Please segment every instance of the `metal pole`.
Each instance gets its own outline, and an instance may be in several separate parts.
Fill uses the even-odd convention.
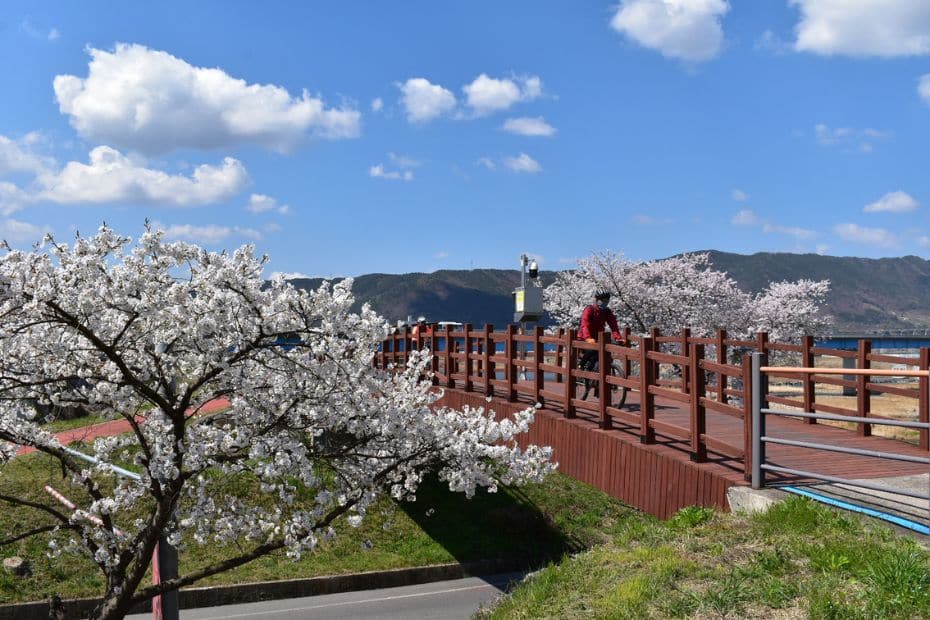
[[[176,548],[168,543],[164,536],[159,539],[156,549],[159,577],[159,582],[175,579],[178,575],[178,553]],[[155,620],[179,620],[179,613],[178,590],[174,589],[160,595],[160,611],[153,605],[153,616]]]
[[[159,583],[163,580],[172,579],[178,577],[178,554],[177,549],[168,543],[164,536],[159,539],[153,558],[153,574],[153,578],[157,577]],[[153,598],[152,604],[154,620],[179,620],[178,590],[173,590]],[[102,463],[116,474],[128,478],[138,481],[142,479],[138,474],[108,463]],[[73,456],[94,464],[101,464],[98,458],[64,446],[62,450]],[[174,380],[172,380],[172,389],[174,389]]]
[[[761,489],[764,485],[764,474],[761,466],[765,462],[764,443],[760,440],[765,434],[765,419],[762,410],[764,402],[764,394],[767,390],[767,379],[760,370],[765,362],[763,353],[753,352],[752,357],[752,391],[751,395],[752,407],[752,472],[751,485],[753,489]]]

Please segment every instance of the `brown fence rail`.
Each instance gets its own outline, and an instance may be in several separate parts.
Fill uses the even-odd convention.
[[[918,359],[872,353],[870,340],[860,340],[857,351],[814,347],[811,335],[795,343],[772,342],[764,331],[749,339],[731,339],[723,329],[710,337],[695,337],[686,329],[675,335],[664,335],[652,328],[648,336],[631,336],[629,328],[623,330],[621,342],[611,344],[603,334],[595,344],[578,340],[575,330],[560,330],[546,334],[539,326],[528,333],[519,333],[513,324],[498,332],[489,324],[478,330],[468,323],[458,330],[434,325],[418,335],[405,327],[388,337],[375,355],[374,364],[383,369],[408,363],[411,352],[428,348],[432,353],[430,368],[434,384],[518,402],[538,403],[571,419],[582,414],[594,418],[601,428],[610,429],[617,423],[638,433],[642,443],[655,443],[657,431],[687,444],[693,461],[703,462],[710,451],[742,461],[748,476],[751,437],[748,390],[750,383],[749,353],[759,352],[790,357],[799,367],[814,368],[816,359],[837,358],[856,366],[847,373],[794,371],[790,368],[773,371],[770,376],[801,383],[798,396],[767,394],[767,404],[777,404],[802,410],[884,420],[872,412],[872,396],[880,392],[915,399],[919,422],[930,422],[927,377],[920,376],[917,388],[874,382],[881,372],[863,373],[875,363],[895,364],[923,371],[930,367],[930,348],[922,348]],[[707,433],[706,410],[730,416],[743,425],[743,445],[734,445]],[[690,421],[687,427],[656,418],[656,398],[673,401],[690,410]],[[855,408],[817,403],[817,384],[843,387],[845,395],[855,395]],[[639,411],[614,406],[611,395],[620,388],[638,396]],[[599,362],[596,372],[580,370],[578,361],[589,351],[594,351]],[[575,386],[585,380],[597,382],[591,398],[579,399]],[[927,430],[920,430],[919,447],[930,450]],[[857,424],[855,431],[864,436],[872,434],[870,423]],[[611,359],[623,368],[619,377],[609,373]],[[815,418],[804,418],[806,424],[816,424]]]

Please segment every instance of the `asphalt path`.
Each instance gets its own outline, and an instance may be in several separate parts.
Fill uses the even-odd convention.
[[[508,573],[483,577],[474,577],[409,586],[252,603],[184,610],[179,614],[183,620],[247,620],[265,618],[276,620],[356,619],[405,620],[412,618],[451,619],[466,619],[471,617],[479,607],[494,600],[512,584],[523,577],[523,573]],[[132,620],[147,620],[152,618],[151,613],[126,616]]]

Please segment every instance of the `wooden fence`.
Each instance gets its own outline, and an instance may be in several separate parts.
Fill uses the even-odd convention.
[[[918,359],[872,353],[870,340],[860,340],[857,351],[814,347],[812,336],[804,336],[798,344],[772,342],[764,331],[749,339],[734,339],[721,329],[712,337],[695,337],[686,328],[676,335],[664,335],[654,328],[648,336],[632,336],[626,328],[619,343],[609,343],[603,333],[595,344],[578,340],[574,329],[547,334],[539,327],[527,334],[519,333],[513,324],[498,332],[489,324],[478,330],[467,324],[461,329],[431,327],[427,335],[415,337],[408,328],[400,329],[383,342],[373,364],[384,369],[407,362],[412,351],[428,347],[432,352],[431,369],[435,385],[502,398],[508,401],[538,403],[571,419],[581,413],[595,417],[601,428],[611,429],[616,422],[638,430],[641,443],[654,443],[656,431],[687,443],[694,462],[706,461],[708,450],[743,462],[747,478],[750,472],[750,400],[746,392],[751,382],[750,352],[793,357],[799,367],[813,367],[817,357],[855,358],[857,369],[869,369],[873,363],[886,363],[927,370],[930,362],[930,348],[922,348]],[[774,376],[802,383],[799,397],[769,395],[768,402],[812,412],[834,413],[882,419],[871,412],[872,392],[894,394],[916,400],[919,421],[930,422],[927,377],[920,378],[918,388],[873,383],[867,374],[850,377],[784,372]],[[707,434],[707,410],[740,420],[744,428],[742,445],[736,445]],[[817,403],[815,386],[819,383],[855,390],[855,408]],[[690,410],[690,424],[686,427],[656,419],[655,397],[673,401]],[[623,386],[639,397],[638,412],[612,406],[609,386]],[[573,385],[583,379],[598,380],[598,393],[590,400],[578,399]],[[583,371],[577,366],[581,355],[595,350],[599,363],[597,372]],[[624,377],[610,376],[608,359],[622,362]],[[861,422],[855,430],[864,437],[871,434],[871,424]],[[920,448],[930,449],[927,431],[920,431]]]

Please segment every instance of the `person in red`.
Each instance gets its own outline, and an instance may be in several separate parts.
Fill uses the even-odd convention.
[[[425,346],[429,346],[429,341],[432,331],[426,321],[425,317],[421,316],[417,318],[417,323],[413,328],[411,334],[415,349],[420,351]]]
[[[604,331],[605,325],[610,326],[612,338],[617,342],[622,341],[616,317],[608,306],[611,295],[608,290],[597,290],[593,299],[595,303],[587,306],[582,313],[581,324],[578,334],[578,338],[589,343],[597,342],[597,335]],[[593,371],[597,363],[598,353],[595,349],[584,353],[579,364],[582,370]]]

